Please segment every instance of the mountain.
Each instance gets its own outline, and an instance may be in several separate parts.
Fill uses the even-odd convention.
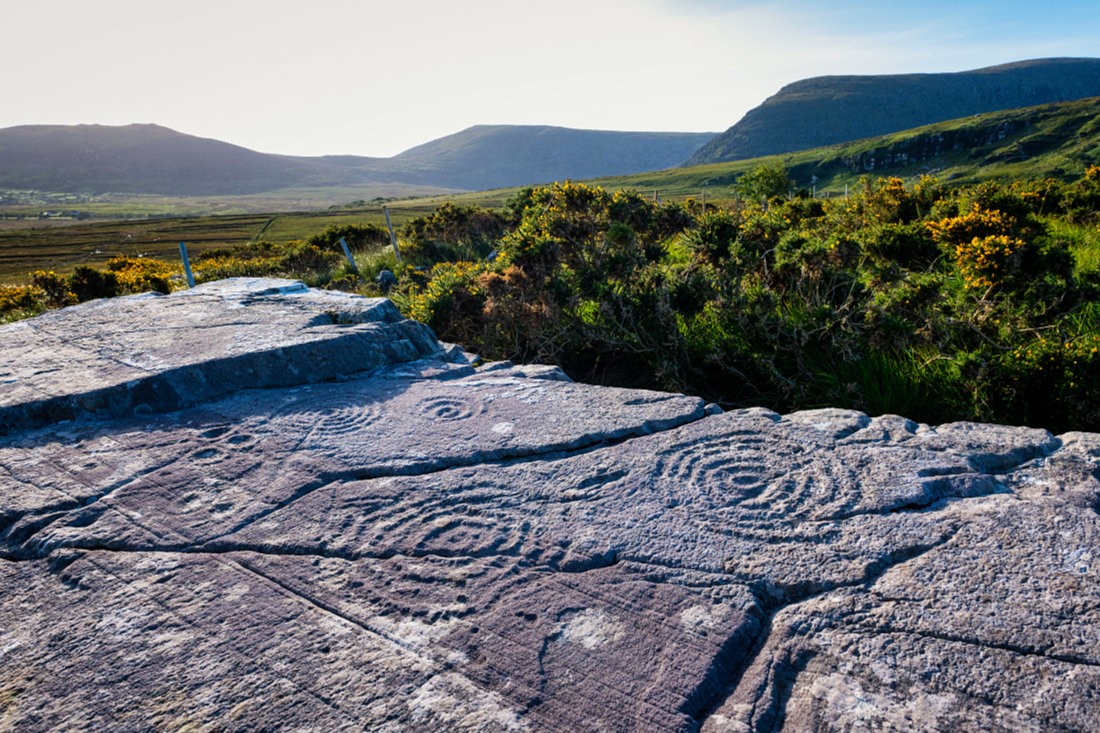
[[[685,166],[758,157],[856,140],[981,113],[1100,96],[1100,59],[1078,58],[1057,58],[1025,61],[964,72],[950,73],[862,76],[826,76],[807,79],[787,85],[691,156]]]
[[[480,125],[408,150],[387,161],[384,167],[395,179],[411,183],[430,183],[448,187],[475,190],[611,175],[622,175],[676,166],[714,137],[715,133],[668,133],[595,131],[546,126]]]
[[[122,126],[81,125],[71,126],[23,126],[0,129],[0,188],[85,193],[131,193],[177,195],[235,195],[261,193],[290,188],[338,186],[374,183],[414,184],[449,189],[483,189],[601,175],[616,175],[676,166],[712,137],[715,133],[661,133],[593,131],[531,126],[478,126],[417,147],[389,159],[354,156],[297,157],[261,153],[224,142],[187,135],[151,123]]]
[[[179,195],[197,194],[216,195],[255,193],[288,186],[287,181],[327,180],[328,166],[306,159],[264,154],[219,141],[186,135],[153,124],[134,124],[120,127],[95,125],[57,126],[20,126],[0,130],[0,188],[93,193],[116,192]]]

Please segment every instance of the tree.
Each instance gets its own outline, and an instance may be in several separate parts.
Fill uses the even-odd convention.
[[[763,164],[742,175],[737,179],[735,187],[739,196],[744,199],[756,201],[762,199],[769,200],[786,197],[793,187],[794,183],[783,164],[779,162],[768,164]]]

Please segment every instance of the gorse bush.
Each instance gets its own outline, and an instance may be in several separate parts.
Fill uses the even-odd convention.
[[[166,294],[172,290],[172,280],[182,278],[182,266],[170,264],[153,258],[119,256],[107,261],[106,271],[112,275],[118,294],[154,291]]]
[[[119,294],[121,286],[118,275],[112,271],[102,271],[86,266],[79,266],[68,279],[68,287],[74,295],[77,301],[82,302],[99,298],[111,297]]]
[[[31,278],[34,288],[41,293],[45,306],[53,308],[75,304],[77,300],[75,294],[70,286],[68,279],[52,271],[36,271],[31,273]]]
[[[192,264],[199,281],[235,275],[295,276],[313,284],[378,294],[368,273],[361,279],[346,269],[337,243],[341,236],[357,251],[362,273],[392,268],[400,280],[390,295],[405,313],[486,358],[559,364],[574,378],[602,383],[688,392],[727,406],[763,405],[780,411],[827,405],[902,415],[932,423],[965,419],[1100,431],[1100,168],[1091,168],[1076,182],[1036,181],[951,187],[934,180],[864,179],[852,195],[834,200],[792,196],[786,171],[777,168],[742,179],[751,196],[730,206],[661,204],[631,192],[613,192],[572,182],[522,189],[499,212],[445,204],[402,228],[404,267],[397,266],[386,231],[376,226],[332,227],[305,241],[254,244],[199,254]],[[101,272],[83,268],[69,277],[38,271],[26,287],[0,290],[0,313],[9,318],[94,297],[179,285],[179,268],[146,259],[118,259]]]
[[[44,292],[35,286],[0,286],[0,323],[24,318],[39,314],[47,307],[45,301]]]
[[[925,177],[909,185],[898,178],[867,180],[849,199],[780,198],[702,212],[570,182],[521,191],[506,207],[511,224],[495,245],[500,255],[494,262],[450,263],[402,282],[405,311],[485,356],[557,363],[577,378],[615,384],[687,391],[727,405],[761,404],[781,410],[828,405],[902,414],[930,422],[969,419],[1100,430],[1099,362],[1092,350],[1100,334],[1098,279],[1080,268],[1096,240],[1078,236],[1072,248],[1050,223],[1088,220],[1081,195],[1098,175],[1093,171],[1080,183],[989,184],[953,189]]]
[[[415,265],[430,266],[436,262],[483,259],[491,253],[507,228],[507,218],[504,214],[476,207],[460,207],[450,203],[443,203],[429,216],[414,218],[405,225],[402,232],[405,242],[402,248],[403,257]]]
[[[293,240],[285,243],[275,243],[264,241],[232,248],[212,249],[199,254],[193,262],[193,270],[197,281],[202,282],[227,277],[246,276],[251,277],[278,276],[310,278],[320,273],[331,274],[345,261],[339,246],[317,244],[312,239],[308,241]]]
[[[376,249],[390,243],[388,230],[384,227],[374,223],[360,223],[356,224],[330,225],[321,232],[308,238],[305,243],[321,250],[339,252],[338,242],[343,239],[352,252],[364,252]]]

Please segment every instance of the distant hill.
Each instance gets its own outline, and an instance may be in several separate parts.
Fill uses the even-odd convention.
[[[826,76],[807,79],[789,84],[745,115],[739,122],[698,150],[684,165],[693,165],[758,157],[862,139],[981,113],[1100,96],[1100,59],[1066,58],[1032,60],[956,73],[861,76]]]
[[[663,169],[678,165],[714,137],[715,133],[667,133],[595,131],[546,126],[479,125],[408,150],[385,162],[383,168],[397,180],[475,190],[631,173]]]
[[[154,124],[134,124],[125,126],[80,125],[72,126],[23,126],[0,129],[0,188],[90,193],[120,192],[177,195],[220,195],[255,193],[288,186],[289,181],[327,181],[332,177],[327,165],[306,159],[264,154],[219,141],[186,135]]]
[[[615,175],[676,166],[712,137],[714,133],[660,133],[591,131],[552,127],[480,126],[422,145],[389,159],[354,156],[299,157],[265,154],[220,141],[187,135],[153,124],[122,125],[24,126],[0,129],[0,188],[83,193],[125,193],[178,195],[236,195],[262,193],[290,188],[340,186],[373,183],[409,183],[448,189],[483,189],[601,175]]]

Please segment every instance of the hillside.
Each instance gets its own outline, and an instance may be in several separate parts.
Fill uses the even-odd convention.
[[[825,76],[802,80],[786,86],[690,157],[685,165],[693,165],[758,157],[856,140],[981,113],[1073,100],[1100,95],[1100,59],[1074,58],[1033,60],[956,73],[865,76]]]
[[[611,189],[658,190],[664,195],[697,195],[705,188],[713,198],[733,197],[733,185],[739,176],[757,166],[772,161],[782,162],[799,188],[838,193],[864,175],[911,177],[930,174],[944,181],[965,182],[1003,178],[1020,179],[1056,178],[1066,180],[1078,178],[1089,165],[1100,165],[1100,96],[1081,100],[975,115],[872,138],[777,155],[625,176],[595,178],[591,182]]]
[[[419,146],[389,159],[348,156],[297,157],[261,153],[224,142],[183,134],[155,124],[120,125],[24,126],[0,129],[0,189],[93,193],[123,192],[136,194],[191,195],[247,195],[292,188],[381,184],[414,184],[432,189],[480,189],[573,178],[632,173],[677,165],[709,139],[714,133],[659,133],[592,131],[548,127],[480,126]]]

